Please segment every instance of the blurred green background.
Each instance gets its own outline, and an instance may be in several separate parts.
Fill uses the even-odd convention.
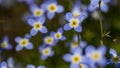
[[[24,37],[24,35],[30,32],[31,28],[27,23],[26,21],[26,17],[23,17],[26,15],[31,13],[29,10],[29,6],[25,3],[20,3],[14,2],[13,5],[8,7],[3,5],[0,5],[0,39],[2,42],[3,37],[7,35],[9,37],[10,41],[10,42],[13,46],[13,49],[11,50],[4,50],[1,54],[1,56],[4,58],[0,60],[5,60],[9,57],[13,57],[16,64],[19,64],[24,67],[21,68],[25,68],[27,64],[34,64],[35,66],[44,65],[48,68],[69,68],[69,63],[63,61],[62,56],[67,53],[69,53],[69,48],[65,46],[66,43],[71,41],[72,40],[72,36],[77,33],[73,30],[68,31],[64,31],[64,34],[67,38],[67,40],[58,42],[58,43],[53,49],[55,53],[53,57],[49,57],[47,60],[43,61],[40,58],[40,54],[38,51],[38,47],[43,44],[43,41],[41,33],[38,33],[36,36],[32,37],[30,41],[34,44],[34,48],[33,50],[29,50],[23,49],[22,51],[18,52],[15,51],[16,43],[15,44],[14,39],[17,35],[18,36]],[[103,38],[104,42],[104,45],[107,46],[107,50],[109,50],[109,48],[114,48],[120,55],[120,0],[116,0],[116,4],[114,5],[110,5],[109,3],[109,11],[106,13],[102,13],[103,19],[103,28],[105,32],[110,32],[111,39],[110,37],[105,37]],[[96,47],[100,45],[99,41],[100,39],[100,29],[99,20],[97,20],[91,19],[90,13],[88,17],[88,18],[84,20],[82,24],[83,29],[84,30],[80,33],[83,40],[87,41],[87,43],[92,45],[96,46]],[[74,4],[74,0],[57,0],[59,4],[63,5],[65,9],[65,11],[64,12],[60,14],[56,14],[54,18],[51,20],[46,19],[46,27],[47,27],[49,32],[54,31],[56,31],[59,27],[63,27],[64,23],[66,23],[66,20],[65,22],[64,17],[65,13],[71,11],[72,5]],[[89,5],[89,1],[87,0],[81,0],[83,4]],[[44,2],[41,0],[37,0],[36,3],[37,4],[39,5]],[[108,58],[110,57],[108,56],[107,56]],[[106,67],[109,68],[111,67]],[[111,68],[113,68],[112,66]],[[48,34],[49,36],[49,33]]]

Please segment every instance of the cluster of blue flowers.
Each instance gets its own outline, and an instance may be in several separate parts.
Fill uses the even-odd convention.
[[[52,49],[59,41],[63,41],[67,39],[66,36],[64,36],[63,32],[65,31],[63,30],[68,31],[72,29],[73,29],[77,32],[82,32],[82,23],[88,16],[88,12],[100,11],[98,9],[100,8],[101,11],[106,12],[108,11],[108,7],[107,3],[111,2],[109,1],[111,0],[90,0],[90,3],[88,7],[86,6],[82,6],[79,1],[76,0],[75,4],[73,7],[71,12],[67,12],[65,15],[65,20],[69,23],[66,23],[63,27],[59,27],[57,31],[56,32],[52,31],[47,35],[49,31],[45,25],[46,25],[46,19],[52,20],[55,16],[56,13],[60,13],[64,12],[65,8],[61,5],[58,4],[56,0],[46,0],[39,6],[33,2],[35,1],[33,0],[16,0],[19,2],[25,2],[29,5],[29,9],[31,13],[28,17],[27,22],[30,27],[31,25],[31,29],[30,32],[23,37],[17,36],[15,39],[16,44],[17,42],[16,48],[15,48],[17,52],[22,50],[24,48],[31,50],[34,48],[34,44],[29,40],[34,36],[38,34],[38,32],[39,32],[45,36],[40,39],[43,39],[43,44],[40,46],[39,46],[38,50],[41,55],[41,60],[45,60],[49,57],[53,56],[55,54],[53,50]],[[97,48],[93,47],[93,45],[88,45],[87,42],[80,39],[79,41],[77,35],[74,35],[72,42],[70,42],[70,53],[68,53],[63,56],[63,60],[70,63],[70,68],[92,68],[103,67],[111,63],[115,63],[115,64],[119,63],[120,62],[120,58],[117,54],[115,50],[111,48],[109,52],[111,54],[111,58],[109,62],[105,57],[105,55],[107,50],[105,46],[101,45],[101,46]],[[8,37],[5,36],[2,41],[0,47],[2,49],[1,52],[4,49],[10,50],[12,47],[11,43],[10,45],[9,42]],[[1,68],[7,68],[9,64],[9,63],[6,62],[4,60],[0,65]],[[25,67],[28,68],[35,68],[35,66],[31,64],[29,64]],[[36,68],[47,68],[44,66],[39,66]],[[119,68],[117,65],[116,66],[116,68]],[[10,68],[14,68],[12,67],[10,67]],[[94,16],[96,16],[95,14]]]

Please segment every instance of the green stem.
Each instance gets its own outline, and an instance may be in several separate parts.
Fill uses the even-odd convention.
[[[99,18],[100,26],[100,32],[101,34],[100,45],[103,45],[103,30],[102,19],[100,7],[101,3],[101,0],[100,0],[99,5],[99,10],[100,20]]]

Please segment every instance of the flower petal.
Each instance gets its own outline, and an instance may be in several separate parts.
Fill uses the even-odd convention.
[[[62,36],[60,40],[66,40],[66,37],[64,36]]]
[[[44,24],[45,22],[45,16],[40,16],[37,20],[38,22],[39,20],[41,24]]]
[[[29,66],[28,64],[26,68],[35,68],[35,66],[31,64],[29,64]]]
[[[64,11],[64,7],[60,5],[57,6],[57,11],[55,12],[60,13]]]
[[[32,19],[28,19],[27,21],[30,26],[34,26],[32,25],[36,22]]]
[[[16,37],[15,40],[15,42],[19,43],[22,38],[20,37]]]
[[[72,13],[68,12],[68,14],[67,12],[65,17],[67,21],[70,21],[73,17]]]
[[[117,56],[117,54],[115,50],[111,48],[109,52],[109,53],[115,57]]]
[[[49,32],[48,31],[46,27],[44,26],[43,25],[40,31],[40,32],[45,33]]]
[[[47,68],[44,66],[39,66],[36,68]]]
[[[18,51],[22,50],[23,47],[19,45],[16,46],[16,51]]]
[[[41,58],[42,60],[46,60],[48,57],[49,56],[41,55]]]
[[[77,68],[78,66],[78,64],[71,63],[70,66],[70,68]]]
[[[28,49],[30,50],[33,49],[33,44],[29,42],[27,46],[24,47]]]
[[[101,11],[106,12],[108,11],[108,7],[107,4],[104,3],[100,6],[101,10]]]
[[[82,27],[80,25],[76,27],[75,30],[75,31],[80,32],[82,32]]]
[[[30,35],[33,36],[37,34],[38,32],[38,30],[35,30],[33,27],[30,32]]]
[[[51,20],[55,15],[55,13],[49,12],[47,13],[47,17]]]
[[[65,54],[63,57],[64,61],[69,62],[71,62],[71,59],[72,55],[70,54]]]
[[[73,28],[71,27],[70,27],[69,23],[68,23],[64,25],[64,30],[71,30]]]
[[[57,32],[60,32],[62,34],[63,33],[63,29],[61,28],[59,28]]]

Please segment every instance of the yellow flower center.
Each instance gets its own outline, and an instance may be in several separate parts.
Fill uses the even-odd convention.
[[[74,55],[72,58],[72,62],[75,63],[79,63],[81,61],[81,57],[78,55]]]
[[[7,46],[7,41],[6,43],[5,41],[1,43],[1,47],[4,48],[8,47]]]
[[[77,41],[73,41],[75,42],[72,42],[72,46],[75,47],[79,46],[79,43]]]
[[[96,61],[99,61],[101,57],[100,53],[96,52],[92,54],[92,59]]]
[[[70,22],[70,26],[73,27],[77,27],[79,23],[80,22],[76,19],[72,19]]]
[[[28,39],[23,39],[20,41],[20,45],[23,46],[27,46],[28,44]]]
[[[55,36],[56,39],[60,39],[61,37],[61,33],[56,33]]]
[[[38,22],[34,24],[34,29],[39,30],[42,28],[42,24],[39,22]]]
[[[41,16],[43,13],[44,12],[40,9],[36,10],[35,9],[34,15],[37,16]]]
[[[50,50],[47,48],[46,47],[43,51],[44,56],[45,55],[49,55],[50,54]]]
[[[48,10],[51,12],[55,12],[57,10],[57,6],[55,4],[51,4],[48,6]]]
[[[51,45],[53,42],[53,37],[46,37],[45,40],[46,43]]]
[[[80,64],[79,68],[85,68],[83,64]]]

